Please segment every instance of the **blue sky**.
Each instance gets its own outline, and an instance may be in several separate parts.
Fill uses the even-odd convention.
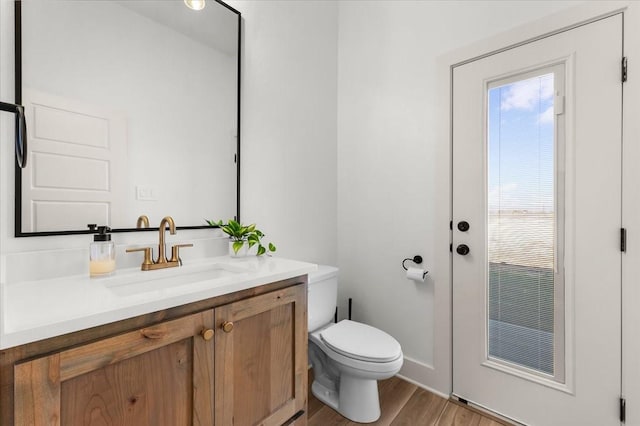
[[[540,76],[489,89],[488,140],[489,171],[488,182],[490,211],[498,210],[553,211],[554,173],[554,116],[553,109],[554,93],[553,74],[545,74]]]

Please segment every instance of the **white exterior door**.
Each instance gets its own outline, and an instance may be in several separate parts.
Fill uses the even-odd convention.
[[[621,381],[621,153],[622,87],[620,67],[623,40],[622,15],[619,14],[453,68],[453,391],[456,396],[530,425],[619,425],[619,401]]]

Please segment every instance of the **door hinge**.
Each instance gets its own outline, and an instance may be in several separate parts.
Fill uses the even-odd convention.
[[[452,243],[450,243],[450,252],[452,252]]]
[[[452,230],[453,228],[453,222],[454,221],[450,220],[449,229]]]
[[[620,236],[620,248],[621,252],[626,252],[627,242],[627,233],[626,228],[621,228],[620,231],[621,231]]]
[[[619,402],[620,400],[620,416],[619,418],[620,422],[625,423],[626,419],[626,400],[624,397],[620,397]]]
[[[622,59],[621,66],[621,80],[623,83],[627,81],[628,75],[628,70],[627,57],[623,57]]]
[[[237,164],[237,154],[234,154],[234,164]]]

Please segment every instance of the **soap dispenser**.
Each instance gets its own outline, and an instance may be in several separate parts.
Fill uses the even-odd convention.
[[[90,277],[102,277],[111,275],[115,270],[115,244],[111,239],[110,228],[107,226],[98,226],[97,229],[98,233],[94,237],[94,242],[90,244],[90,252],[89,269]],[[91,230],[95,230],[97,225],[88,225]]]

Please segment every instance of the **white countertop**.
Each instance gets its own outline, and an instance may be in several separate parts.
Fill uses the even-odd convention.
[[[25,282],[19,282],[1,285],[2,316],[0,336],[0,350],[56,336],[218,296],[285,279],[307,274],[317,269],[315,264],[267,256],[239,258],[223,256],[186,263],[182,267],[143,272],[138,268],[118,270],[113,276],[104,278],[90,278],[86,275]]]

